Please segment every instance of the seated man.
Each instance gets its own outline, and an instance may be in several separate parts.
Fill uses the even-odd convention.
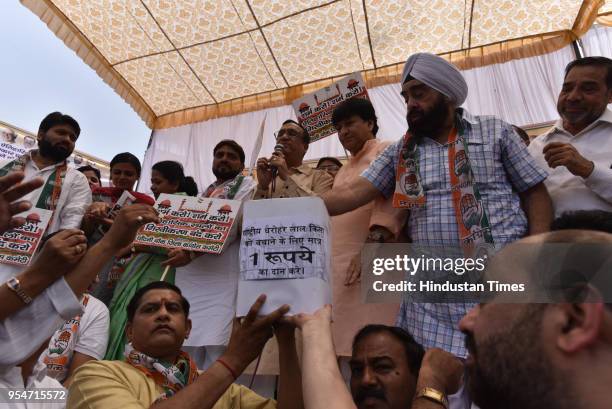
[[[302,197],[319,195],[331,189],[333,182],[332,176],[325,171],[314,169],[307,165],[303,164],[303,159],[308,149],[310,138],[306,130],[296,122],[292,120],[286,120],[276,135],[277,146],[283,148],[275,149],[271,158],[259,158],[257,162],[257,176],[258,184],[254,199],[298,197]]]
[[[358,332],[354,339],[354,347],[351,362],[351,395],[347,390],[338,368],[331,333],[331,309],[329,305],[311,315],[301,313],[288,319],[302,330],[303,346],[302,362],[304,405],[306,409],[330,408],[335,409],[373,408],[398,409],[436,409],[449,407],[446,397],[458,390],[463,372],[463,366],[459,360],[451,354],[435,347],[425,352],[412,336],[400,328],[381,325],[368,325]]]
[[[152,283],[138,290],[127,307],[128,321],[126,332],[130,341],[125,361],[90,361],[77,370],[70,388],[67,407],[72,409],[121,408],[157,408],[205,409],[212,408],[275,408],[277,403],[259,396],[247,388],[233,384],[237,377],[261,351],[265,343],[272,335],[272,328],[289,309],[286,305],[261,318],[256,317],[265,300],[265,296],[260,296],[244,319],[234,321],[234,328],[227,350],[208,370],[199,375],[194,361],[181,348],[191,329],[188,301],[183,297],[179,288],[166,282],[161,281]],[[277,334],[280,344],[281,378],[278,407],[301,407],[301,380],[293,338],[293,330],[286,331],[279,328]]]
[[[506,301],[507,294],[500,294],[471,310],[460,322],[460,328],[466,335],[466,344],[470,355],[466,362],[470,394],[481,409],[584,408],[610,408],[609,388],[612,377],[612,306],[610,294],[609,269],[612,262],[612,235],[601,232],[578,230],[564,230],[527,238],[507,247],[493,259],[487,274],[497,270],[507,283],[520,283],[530,287],[534,282],[542,283],[543,274],[548,273],[554,280],[551,287],[545,286],[552,302],[542,304],[543,299],[535,300],[524,295],[511,301]],[[550,263],[550,257],[554,257],[555,263]],[[559,283],[566,285],[559,289]]]

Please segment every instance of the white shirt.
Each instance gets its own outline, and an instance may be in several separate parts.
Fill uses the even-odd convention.
[[[29,304],[4,320],[0,321],[0,371],[7,370],[23,362],[35,352],[44,343],[52,336],[62,323],[83,312],[81,304],[63,277],[55,282]],[[0,282],[4,283],[7,278],[3,278]]]
[[[82,219],[85,212],[92,201],[91,191],[86,177],[80,172],[75,169],[68,167],[62,186],[61,192],[52,222],[46,234],[50,234],[63,229],[80,228]],[[46,182],[59,163],[39,169],[33,159],[27,161],[24,171],[25,175],[24,181],[28,181],[36,177],[40,177]],[[22,200],[30,200],[35,207],[38,197],[43,189],[44,185],[25,196]],[[1,168],[13,160],[5,160],[0,165]],[[31,158],[32,151],[28,152]]]
[[[34,367],[32,373],[28,378],[24,385],[21,367],[16,367],[6,370],[0,370],[0,388],[6,388],[10,390],[20,389],[33,390],[39,389],[38,393],[51,389],[55,390],[59,393],[64,393],[64,401],[60,401],[52,402],[48,400],[41,400],[39,404],[32,400],[25,402],[19,402],[1,403],[0,407],[8,409],[62,409],[66,407],[67,391],[56,379],[46,376],[46,366],[38,362]]]
[[[551,130],[533,140],[528,149],[540,166],[548,171],[549,175],[544,182],[552,198],[556,217],[567,211],[584,210],[597,210],[612,211],[612,113],[611,109],[606,109],[602,115],[578,134],[573,135],[564,129],[561,119],[557,121]],[[569,172],[566,167],[560,166],[554,169],[549,168],[543,154],[543,148],[550,142],[559,142],[572,144],[582,156],[594,163],[594,169],[590,176],[584,179]]]
[[[105,304],[93,296],[88,295],[88,300],[75,333],[73,329],[76,317],[66,321],[54,334],[50,340],[48,347],[41,355],[39,362],[44,363],[44,358],[48,357],[50,367],[47,368],[47,375],[63,382],[67,376],[74,352],[78,352],[98,360],[103,359],[108,343],[110,318],[109,311]],[[75,338],[66,342],[66,335]]]

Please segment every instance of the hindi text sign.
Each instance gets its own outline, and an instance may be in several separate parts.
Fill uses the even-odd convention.
[[[238,285],[237,308],[237,316],[246,315],[251,305],[260,294],[267,294],[267,299],[260,313],[267,314],[285,303],[291,305],[291,315],[302,312],[311,313],[331,301],[329,216],[321,199],[314,197],[306,198],[290,198],[250,201],[245,204],[240,251],[240,277]]]
[[[298,121],[308,132],[312,143],[337,132],[331,123],[331,119],[334,108],[343,101],[352,98],[363,98],[368,99],[368,95],[364,80],[359,72],[347,76],[332,85],[313,92],[293,101],[292,105],[296,114]]]
[[[23,226],[9,230],[0,236],[0,263],[24,266],[29,264],[38,247],[51,218],[53,212],[50,210],[35,208],[30,209],[17,215],[24,218],[26,222]]]
[[[137,235],[135,243],[143,245],[171,248],[181,248],[186,250],[216,254],[220,254],[223,250],[227,241],[232,227],[239,214],[241,202],[239,201],[177,195],[161,194],[156,202],[155,207],[159,213],[161,221],[157,224],[151,223],[144,226]]]

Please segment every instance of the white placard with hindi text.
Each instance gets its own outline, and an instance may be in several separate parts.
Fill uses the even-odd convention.
[[[312,313],[325,304],[331,302],[330,224],[326,209],[320,198],[291,198],[250,201],[245,204],[240,252],[240,277],[238,289],[237,316],[246,315],[251,305],[260,294],[267,294],[267,300],[260,314],[267,314],[283,304],[291,305],[290,315],[302,312]]]
[[[16,216],[26,218],[26,223],[20,227],[6,231],[0,237],[0,263],[22,266],[25,266],[29,264],[39,245],[53,214],[51,210],[32,208],[27,211],[21,213]]]

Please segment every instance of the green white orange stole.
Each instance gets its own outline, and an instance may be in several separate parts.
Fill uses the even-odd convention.
[[[197,366],[187,353],[181,351],[179,357],[174,365],[169,364],[148,356],[136,350],[128,343],[124,353],[127,362],[154,380],[156,384],[162,387],[164,391],[156,400],[156,402],[170,398],[180,390],[195,381],[198,376]]]
[[[472,255],[475,250],[482,249],[488,250],[493,247],[493,239],[487,211],[480,196],[469,159],[468,146],[464,137],[464,130],[458,117],[455,126],[451,132],[447,145],[452,198],[459,232],[460,245],[466,255]],[[409,131],[405,134],[396,173],[396,185],[393,200],[393,207],[413,209],[426,206],[426,197],[421,182],[421,177],[419,171],[419,157],[416,139]]]
[[[67,165],[65,161],[58,165],[47,179],[35,204],[33,203],[35,207],[55,211],[61,194],[62,187],[67,171]],[[29,152],[23,155],[22,155],[0,168],[0,177],[16,171],[24,171],[28,161],[32,160]]]

